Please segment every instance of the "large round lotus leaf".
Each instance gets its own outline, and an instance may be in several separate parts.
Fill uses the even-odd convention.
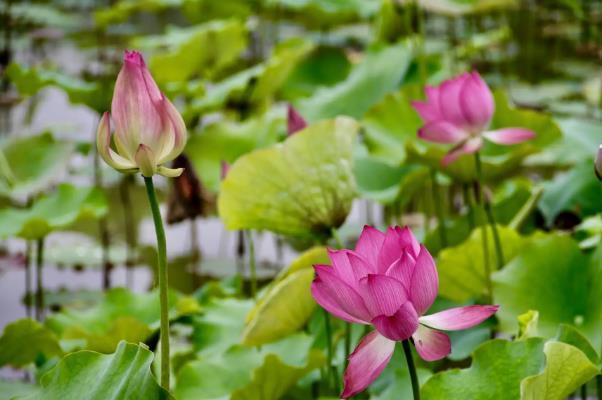
[[[423,400],[444,400],[451,399],[474,400],[495,400],[520,399],[520,384],[524,378],[539,373],[544,361],[543,346],[544,339],[538,338],[530,338],[524,341],[511,342],[498,339],[486,342],[474,351],[471,367],[462,370],[453,369],[435,374],[422,386],[421,391]]]
[[[296,334],[288,337],[282,341],[265,345],[260,348],[233,346],[221,354],[217,354],[187,363],[180,370],[174,392],[179,400],[213,400],[225,398],[256,400],[276,400],[281,398],[296,382],[310,371],[324,364],[324,356],[319,350],[311,349],[313,341],[311,337],[305,334]]]
[[[11,208],[0,210],[0,237],[18,236],[27,239],[34,240],[45,236],[53,231],[69,227],[79,219],[92,218],[99,218],[107,213],[107,203],[102,191],[96,188],[86,187],[78,187],[68,184],[61,184],[54,193],[40,198],[29,209],[21,209]]]
[[[577,348],[571,345],[554,341],[546,343],[543,350],[546,356],[546,365],[544,370],[540,374],[528,377],[521,382],[521,400],[564,400],[574,391],[600,373],[600,369],[592,363],[584,353]]]
[[[45,133],[40,135],[14,138],[0,146],[0,150],[5,158],[5,168],[0,169],[0,194],[12,197],[19,197],[28,196],[40,191],[55,183],[63,174],[73,150],[73,144],[68,142],[54,139],[50,133]]]
[[[148,400],[171,399],[172,397],[158,385],[151,373],[150,367],[153,359],[153,353],[143,346],[124,342],[120,342],[115,353],[106,355],[91,351],[81,351],[69,354],[65,357],[50,371],[41,378],[41,389],[36,393],[21,399],[34,400],[40,399],[49,400],[112,400],[143,399]]]
[[[345,221],[356,193],[356,188],[352,170],[352,151],[359,124],[348,118],[340,117],[312,125],[290,137],[283,143],[247,154],[237,160],[222,183],[218,204],[219,213],[228,228],[233,230],[242,229],[268,230],[282,234],[300,238],[323,237],[329,235],[332,228],[337,228]]]
[[[488,181],[496,181],[516,173],[520,168],[524,159],[528,156],[538,152],[563,136],[560,129],[551,116],[531,110],[517,109],[511,106],[506,94],[500,90],[494,93],[496,109],[489,129],[497,129],[511,127],[522,127],[534,131],[536,135],[534,139],[520,144],[509,146],[498,145],[487,141],[481,150],[481,155],[483,170],[483,178]],[[443,168],[440,162],[452,146],[433,144],[420,140],[408,142],[408,150],[409,159],[422,162],[434,168],[438,168],[456,180],[463,182],[473,182],[476,177],[474,155],[465,155]]]
[[[16,367],[21,367],[31,363],[35,362],[38,356],[42,355],[48,358],[55,355],[61,355],[62,351],[57,338],[53,332],[36,321],[29,319],[20,319],[6,326],[0,340],[0,366],[9,365]]]
[[[72,308],[66,308],[50,316],[46,321],[46,325],[64,339],[80,339],[85,341],[85,348],[103,352],[112,352],[119,340],[129,340],[134,342],[145,341],[153,330],[158,328],[160,318],[158,293],[154,291],[149,293],[136,294],[124,288],[117,288],[109,290],[100,303],[83,310]],[[176,305],[176,295],[172,292],[170,296],[170,305]],[[170,317],[176,317],[176,310],[172,307],[170,311]]]
[[[242,343],[248,345],[259,345],[280,339],[296,331],[305,324],[315,309],[316,304],[311,295],[310,288],[314,275],[312,265],[330,263],[327,254],[325,247],[317,247],[302,254],[288,269],[286,275],[271,284],[247,317],[247,324],[242,336]]]
[[[516,329],[516,317],[530,310],[539,311],[538,334],[546,337],[553,337],[561,323],[574,326],[587,337],[596,349],[601,347],[602,303],[602,251],[595,252],[591,258],[581,253],[577,243],[567,236],[551,235],[534,240],[522,249],[520,253],[502,270],[493,274],[495,303],[501,305],[497,315],[500,321],[501,331],[508,333],[514,333]]]
[[[484,260],[482,236],[482,229],[487,229],[489,264],[491,273],[496,270],[497,262],[492,233],[490,226],[475,228],[466,241],[457,246],[446,248],[439,253],[437,260],[437,267],[439,272],[440,288],[439,294],[444,297],[457,302],[464,302],[472,298],[478,298],[486,293],[486,270]],[[515,230],[502,226],[497,227],[506,263],[516,256],[529,240],[520,236]]]
[[[316,121],[326,118],[332,118],[339,115],[345,115],[360,119],[372,106],[380,101],[388,93],[398,88],[412,61],[412,47],[408,41],[403,41],[391,46],[376,46],[368,51],[361,63],[354,67],[345,80],[333,86],[324,87],[316,91],[314,95],[297,103],[300,114],[310,121]]]

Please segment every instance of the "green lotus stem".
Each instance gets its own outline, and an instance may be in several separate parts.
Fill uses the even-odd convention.
[[[330,317],[327,311],[323,309],[324,320],[325,326],[326,342],[327,360],[327,381],[329,385],[332,381],[332,368],[333,352],[332,329],[331,331]]]
[[[598,399],[601,400],[602,400],[602,375],[598,375],[596,378],[597,384],[597,391]]]
[[[420,389],[419,382],[416,369],[414,362],[409,339],[402,341],[402,345],[407,363],[408,368],[410,375],[412,387],[413,397],[414,400],[420,400]]]
[[[36,301],[35,314],[36,320],[40,321],[43,319],[44,313],[45,303],[44,298],[43,277],[42,268],[43,270],[44,247],[44,237],[37,239],[36,254]]]
[[[443,212],[441,203],[441,199],[439,195],[439,189],[438,185],[436,181],[436,171],[433,169],[431,169],[431,173],[432,191],[437,222],[438,231],[440,239],[441,247],[447,247],[447,238],[446,231],[444,223]]]
[[[249,249],[249,263],[251,286],[251,295],[254,300],[256,299],[257,285],[256,266],[255,253],[254,242],[253,238],[252,231],[248,230],[247,232],[246,230]]]
[[[484,261],[485,282],[487,289],[487,302],[491,304],[493,297],[493,292],[491,278],[491,272],[488,241],[487,232],[487,225],[481,225],[480,228],[482,242]],[[482,178],[480,157],[478,151],[475,155],[476,178],[475,185],[475,196],[477,204],[482,205],[485,210],[484,201],[484,194],[482,188]]]
[[[529,198],[508,225],[512,229],[516,230],[520,229],[531,213],[537,206],[538,202],[541,197],[543,193],[543,187],[540,186],[533,189]]]
[[[170,379],[170,357],[168,303],[168,277],[165,233],[156,193],[153,182],[152,177],[144,177],[145,184],[154,223],[157,242],[158,262],[158,277],[160,305],[160,332],[161,354],[161,385],[165,390],[169,391]]]
[[[463,184],[462,188],[463,190],[463,199],[468,208],[467,215],[468,224],[471,231],[475,228],[474,210],[470,196],[470,194],[468,184]]]
[[[581,398],[583,400],[587,400],[587,383],[582,385],[580,390]]]
[[[475,152],[475,162],[477,181],[480,193],[480,197],[489,225],[491,226],[493,237],[497,263],[497,270],[502,269],[505,263],[501,242],[497,228],[497,225],[493,213],[490,202],[486,199],[482,184],[482,167],[479,152]]]
[[[26,256],[25,264],[25,292],[26,290],[25,298],[26,316],[31,319],[32,313],[31,301],[32,287],[32,243],[29,239],[26,242],[26,250],[25,258]]]

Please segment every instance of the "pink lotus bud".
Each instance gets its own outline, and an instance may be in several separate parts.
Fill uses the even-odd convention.
[[[168,177],[180,176],[182,169],[171,169],[162,165],[177,157],[183,151],[186,141],[186,127],[181,116],[173,105],[158,88],[146,66],[141,54],[135,51],[126,51],[123,64],[116,81],[111,109],[115,130],[114,135],[111,134],[109,113],[104,114],[98,127],[97,142],[99,153],[110,166],[122,172],[134,172],[139,171],[145,176],[151,176],[156,173]],[[110,145],[113,138],[114,148]]]
[[[295,110],[293,106],[289,104],[288,106],[287,119],[287,133],[289,136],[305,128],[307,124],[303,117]]]
[[[598,149],[598,154],[596,154],[596,159],[595,168],[596,174],[601,181],[602,181],[602,143]]]
[[[418,136],[425,140],[440,143],[455,145],[442,161],[445,166],[464,154],[470,154],[479,151],[482,146],[484,138],[498,144],[507,145],[519,143],[533,138],[535,134],[529,130],[521,128],[507,128],[491,131],[487,131],[494,113],[495,105],[493,96],[488,86],[477,72],[463,74],[444,82],[437,87],[427,86],[425,90],[427,98],[425,102],[413,102],[413,107],[423,119],[424,125],[418,132]]]

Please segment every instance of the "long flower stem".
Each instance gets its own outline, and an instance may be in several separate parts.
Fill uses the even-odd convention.
[[[154,223],[157,241],[158,263],[158,275],[160,306],[160,332],[161,354],[161,385],[165,390],[169,391],[170,379],[170,358],[168,304],[168,275],[167,268],[166,239],[161,215],[152,177],[144,177],[145,184]]]
[[[32,313],[32,241],[27,239],[26,243],[25,266],[25,298],[26,316],[31,319]]]
[[[433,169],[431,169],[431,177],[432,191],[434,203],[436,218],[437,216],[437,224],[440,242],[442,248],[447,247],[447,238],[446,231],[444,223],[443,212],[442,208],[441,199],[439,195],[439,188],[436,179],[436,171]]]
[[[35,312],[36,320],[41,321],[43,318],[45,305],[44,296],[43,279],[43,275],[42,271],[43,269],[44,247],[44,237],[37,239],[36,258],[36,303]]]
[[[482,224],[480,228],[484,262],[485,283],[487,288],[487,301],[491,304],[493,296],[493,292],[491,278],[491,272],[492,274],[490,263],[488,237],[486,224]],[[484,199],[485,195],[482,188],[482,168],[479,154],[478,151],[475,155],[475,162],[476,178],[474,186],[474,191],[476,203],[482,207],[486,214],[487,213],[484,204],[487,201]]]
[[[326,340],[327,362],[327,376],[326,374],[328,385],[330,385],[332,380],[331,375],[332,377],[332,370],[333,350],[332,335],[332,331],[330,321],[330,317],[327,311],[323,309],[324,320],[325,328]]]
[[[413,397],[414,400],[420,400],[420,388],[417,373],[412,354],[410,341],[407,340],[402,341],[402,345],[407,363],[410,375],[412,387]]]
[[[475,152],[475,162],[477,181],[480,193],[480,197],[488,222],[491,227],[492,231],[497,263],[497,268],[500,269],[504,266],[505,262],[502,249],[501,242],[497,228],[491,205],[484,193],[482,183],[482,167],[479,153]]]
[[[255,253],[254,242],[252,232],[251,230],[246,231],[247,235],[248,244],[249,250],[249,265],[251,285],[251,295],[253,299],[256,299],[257,285],[256,266]]]

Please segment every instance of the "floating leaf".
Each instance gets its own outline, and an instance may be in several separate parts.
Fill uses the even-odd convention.
[[[22,398],[25,399],[65,400],[74,399],[102,400],[111,399],[146,399],[150,400],[171,399],[170,395],[159,386],[151,373],[150,367],[153,359],[153,353],[143,346],[124,342],[120,342],[115,353],[109,355],[105,355],[91,351],[81,351],[69,354],[65,357],[49,372],[41,378],[41,388],[38,393]]]
[[[528,376],[539,373],[544,361],[543,348],[543,338],[530,338],[523,341],[512,342],[497,339],[486,342],[475,350],[470,368],[460,370],[454,369],[435,374],[421,387],[422,398],[426,400],[456,399],[469,400],[512,399],[520,399],[520,382]]]
[[[226,398],[231,395],[233,399],[277,400],[302,377],[312,370],[324,364],[324,357],[321,352],[311,349],[312,338],[304,334],[297,334],[278,342],[263,346],[259,349],[239,346],[234,346],[222,354],[217,354],[187,363],[180,370],[174,392],[179,400],[193,399],[197,400]]]
[[[242,338],[242,343],[246,345],[260,345],[280,339],[296,331],[305,324],[315,309],[316,304],[311,294],[310,287],[314,277],[313,264],[328,264],[329,261],[325,247],[316,247],[305,252],[296,259],[286,271],[286,275],[272,283],[258,301],[257,305],[251,310],[247,318],[247,323]]]
[[[33,240],[43,237],[55,230],[67,228],[79,219],[98,218],[106,214],[107,208],[105,199],[101,191],[96,188],[76,187],[69,184],[61,184],[54,193],[40,198],[28,209],[9,208],[0,210],[0,237],[9,237],[18,236],[22,238]]]
[[[412,60],[412,48],[409,42],[403,41],[389,47],[377,46],[369,50],[362,61],[352,69],[348,76],[343,82],[331,87],[325,87],[316,91],[313,96],[298,102],[297,109],[308,121],[316,121],[341,115],[345,115],[357,118],[362,117],[372,106],[380,101],[388,93],[398,88],[404,77]]]
[[[3,143],[0,149],[4,154],[7,167],[11,176],[10,179],[0,179],[0,194],[6,196],[17,198],[29,196],[41,191],[55,183],[63,175],[74,147],[72,143],[54,139],[50,133],[44,133],[39,135],[13,138]]]
[[[534,240],[521,251],[504,269],[493,274],[494,292],[494,302],[501,305],[497,315],[500,321],[502,332],[515,333],[517,316],[529,310],[537,310],[539,314],[538,333],[545,337],[553,337],[561,323],[574,326],[589,339],[596,349],[601,347],[601,316],[602,306],[599,300],[602,296],[602,257],[589,257],[581,253],[577,244],[569,236],[551,235]]]
[[[330,235],[330,230],[339,226],[345,221],[355,194],[355,183],[352,173],[352,149],[358,128],[357,122],[342,117],[312,125],[290,137],[282,144],[250,153],[238,159],[231,168],[222,184],[218,205],[220,215],[229,229],[264,229],[290,236],[306,238]]]
[[[57,355],[61,355],[62,351],[57,338],[53,332],[36,321],[29,319],[22,319],[11,323],[6,326],[0,340],[0,366],[10,365],[17,368],[25,366],[36,361],[39,356],[42,355],[47,358]]]
[[[159,309],[159,299],[156,291],[142,294],[135,294],[124,288],[117,288],[109,290],[100,303],[92,307],[82,310],[71,308],[64,309],[52,315],[47,319],[46,324],[63,339],[81,339],[85,341],[85,348],[106,352],[112,352],[119,341],[125,339],[134,342],[145,341],[153,330],[158,328],[160,316]],[[173,307],[176,302],[176,294],[170,293],[170,303]],[[172,308],[170,312],[170,317],[176,317],[176,311]]]
[[[546,356],[546,365],[544,370],[540,374],[525,378],[521,383],[521,400],[564,400],[574,391],[600,373],[600,369],[593,364],[584,353],[575,347],[561,342],[552,341],[546,343],[543,350]]]
[[[472,298],[478,298],[486,292],[486,272],[484,261],[482,238],[482,228],[487,230],[489,253],[489,264],[492,273],[496,269],[497,261],[491,229],[487,226],[486,228],[481,227],[474,230],[466,241],[459,245],[443,249],[439,254],[437,262],[440,282],[440,295],[456,302],[464,302]],[[506,262],[512,260],[526,244],[529,239],[521,237],[515,230],[502,226],[497,226],[503,253]]]

